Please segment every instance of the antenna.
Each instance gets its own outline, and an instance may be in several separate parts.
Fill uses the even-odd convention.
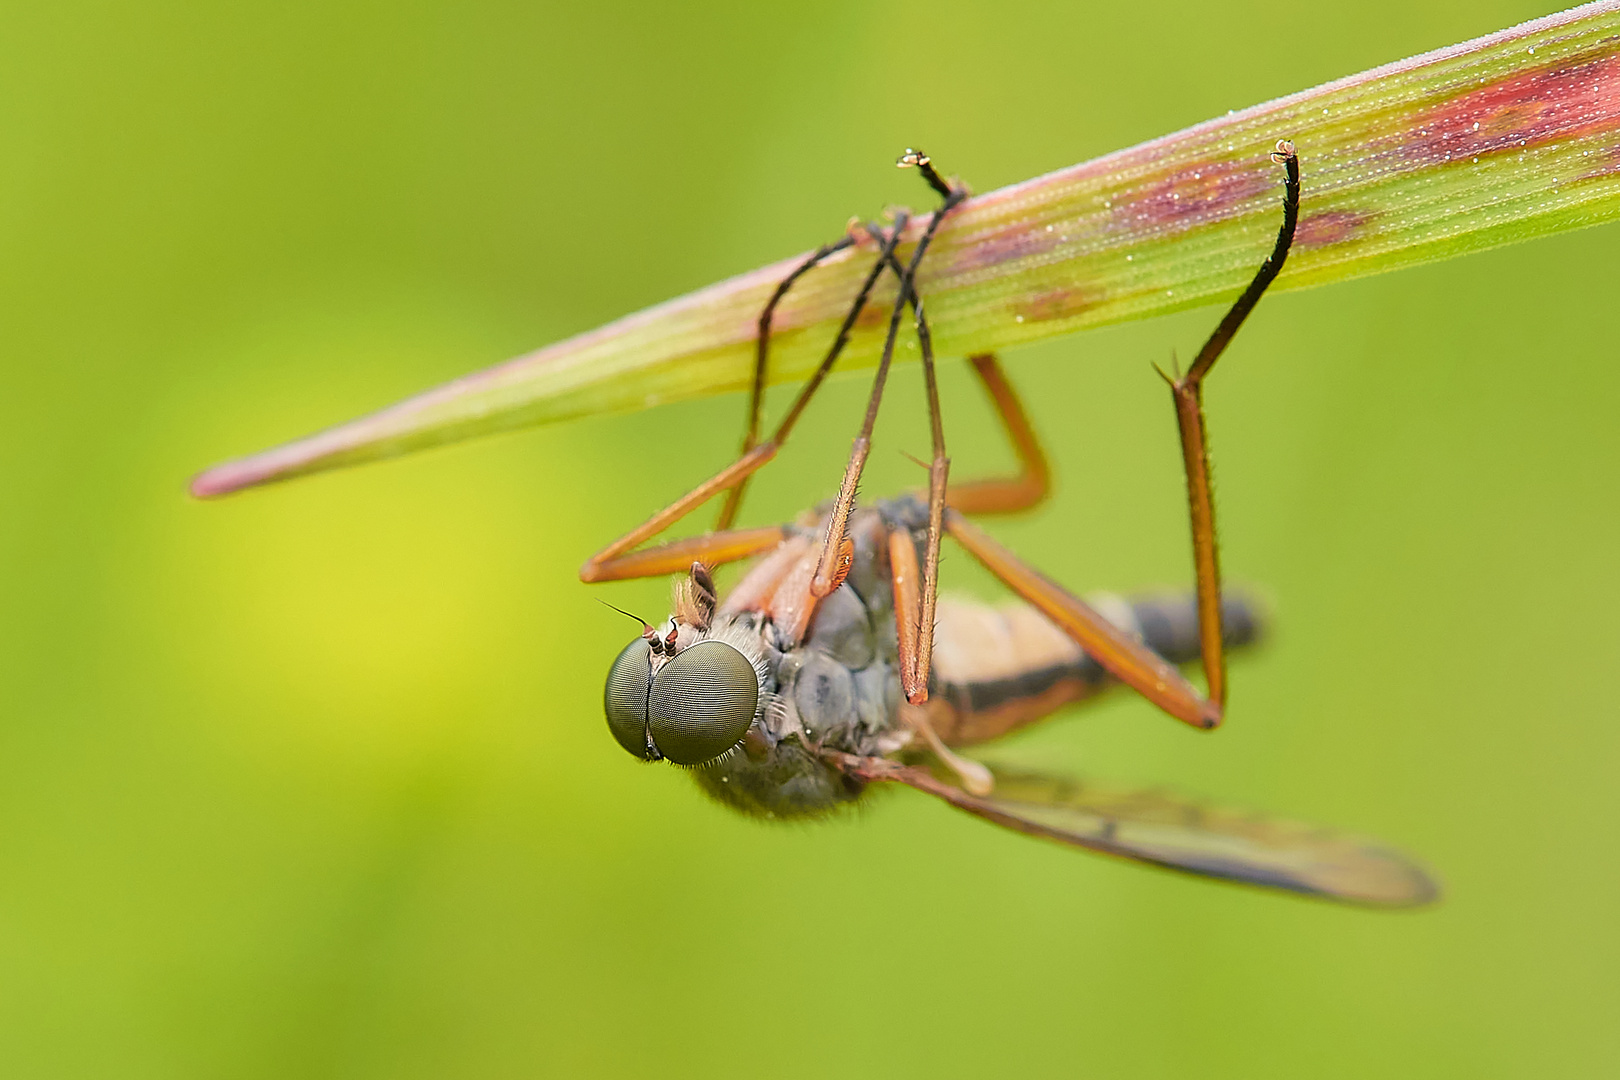
[[[599,603],[642,624],[643,628],[642,637],[649,645],[653,654],[662,654],[667,650],[664,642],[660,639],[656,630],[642,618],[600,599],[596,598]],[[669,655],[673,656],[673,643],[668,650]],[[671,637],[675,635],[672,629]]]

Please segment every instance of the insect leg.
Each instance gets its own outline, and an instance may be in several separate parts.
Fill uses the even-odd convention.
[[[820,365],[803,387],[771,437],[744,454],[736,461],[592,556],[580,570],[580,579],[586,582],[609,580],[615,576],[618,561],[644,543],[679,521],[720,492],[732,488],[769,462],[779,450],[846,345],[855,322],[866,303],[877,278],[887,264],[906,221],[905,214],[900,214],[892,235],[884,242],[880,256],[867,276],[840,328],[839,334]]]
[[[775,309],[797,280],[830,255],[853,244],[854,237],[847,235],[835,243],[823,244],[779,283],[761,313],[757,322],[756,361],[751,390],[747,424],[741,453],[746,454],[757,444],[763,397],[767,381],[769,341]],[[716,522],[715,530],[725,530],[731,527],[739,510],[748,482],[747,476],[729,490],[727,499]]]
[[[891,565],[896,567],[896,614],[901,687],[911,705],[926,703],[937,607],[938,567],[950,461],[946,449],[931,336],[922,300],[914,287],[915,273],[934,229],[946,213],[966,196],[966,189],[949,187],[933,168],[927,155],[909,149],[899,162],[904,167],[917,166],[928,183],[945,198],[903,274],[891,254],[889,262],[900,276],[900,287],[880,375],[857,448],[863,466],[881,389],[881,377],[890,357],[902,304],[910,300],[921,354],[931,427],[932,458],[929,468],[929,525],[921,574],[920,609],[915,582],[917,575],[915,553],[908,536],[897,543],[891,536]],[[853,481],[848,472],[839,499],[853,500]],[[833,544],[832,518],[821,562],[825,565]],[[984,786],[984,779],[962,771],[971,788]],[[928,728],[926,735],[942,748],[938,737]],[[858,480],[857,462],[852,454],[851,469]],[[955,768],[954,758],[943,758]],[[820,567],[815,585],[821,585]]]
[[[920,596],[919,585],[920,571],[914,543],[908,530],[896,529],[889,533],[889,558],[897,633],[897,649],[902,687],[909,700],[912,695],[916,655],[918,651],[918,627]]]
[[[855,440],[840,490],[830,514],[822,551],[811,586],[813,595],[824,598],[840,584],[847,569],[846,557],[847,525],[859,480],[870,451],[871,437],[891,361],[902,312],[908,301],[919,314],[919,338],[924,332],[914,288],[915,274],[943,217],[967,196],[966,188],[948,186],[934,170],[927,156],[909,149],[899,160],[900,167],[918,167],[929,184],[942,195],[944,202],[933,212],[901,278],[899,289],[862,427]],[[893,239],[879,260],[879,269],[893,262]],[[892,236],[897,237],[904,223],[897,221]],[[925,608],[931,613],[932,606],[925,597]],[[924,356],[930,356],[925,344]]]
[[[901,271],[899,289],[861,428],[855,439],[838,494],[828,518],[822,549],[811,584],[811,594],[818,598],[827,596],[840,585],[848,571],[853,549],[847,535],[847,526],[859,480],[870,452],[872,433],[884,390],[901,319],[907,303],[910,280],[906,272]],[[892,256],[886,262],[893,264]]]
[[[916,651],[910,663],[902,666],[902,687],[913,705],[926,701],[934,638],[938,587],[938,568],[950,462],[946,449],[932,346],[922,301],[913,292],[913,306],[923,368],[931,431],[932,455],[929,470],[929,521],[922,572],[922,587]]]
[[[1299,162],[1292,142],[1279,141],[1271,160],[1286,167],[1283,222],[1272,250],[1242,295],[1234,303],[1201,349],[1186,374],[1175,379],[1160,372],[1170,386],[1181,440],[1186,477],[1196,575],[1202,661],[1210,698],[1224,709],[1227,691],[1220,608],[1220,579],[1214,510],[1202,400],[1203,380],[1282,267],[1291,245],[1297,220],[1300,191]]]
[[[904,721],[920,735],[932,754],[961,780],[963,788],[974,795],[985,796],[993,793],[995,782],[991,770],[982,763],[959,755],[946,746],[934,729],[921,709],[904,714]]]
[[[1209,729],[1219,725],[1222,711],[1218,703],[1203,698],[1176,668],[1145,645],[1120,630],[1089,605],[1035,570],[952,509],[945,512],[944,528],[1003,583],[1044,614],[1088,652],[1106,670],[1172,716],[1196,728]]]
[[[909,530],[895,528],[889,535],[890,566],[897,634],[899,668],[903,690],[914,705],[926,701],[926,667],[923,668],[922,694],[912,701],[920,646],[919,633],[919,570],[915,545]],[[956,773],[968,790],[979,795],[989,794],[995,784],[990,773],[983,765],[954,753],[944,743],[932,726],[923,710],[901,710],[902,720],[919,733],[933,754]]]
[[[686,573],[695,561],[710,568],[750,557],[778,546],[788,535],[782,525],[759,528],[721,531],[683,539],[654,547],[637,550],[599,564],[588,563],[581,573],[582,581],[597,582],[632,579]]]
[[[970,362],[990,397],[1020,463],[1020,474],[1010,477],[981,479],[953,485],[947,489],[947,504],[968,515],[1011,513],[1031,508],[1048,498],[1051,486],[1050,467],[1017,393],[1006,378],[994,353],[970,356]]]

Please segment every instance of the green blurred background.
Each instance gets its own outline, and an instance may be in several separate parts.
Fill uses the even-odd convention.
[[[905,792],[830,825],[767,828],[709,805],[675,769],[637,766],[604,731],[600,678],[628,628],[593,597],[651,613],[666,603],[665,582],[579,586],[581,559],[732,454],[743,402],[735,397],[528,432],[199,505],[182,494],[187,475],[835,236],[849,215],[928,198],[891,160],[913,143],[984,191],[1280,94],[1544,14],[1536,0],[1166,3],[1112,7],[1023,1],[787,5],[7,3],[0,47],[0,341],[0,1074],[23,1077],[941,1076],[1592,1076],[1617,1058],[1620,585],[1620,382],[1613,226],[1371,280],[1267,299],[1210,386],[1228,575],[1267,587],[1280,617],[1272,646],[1238,666],[1230,726],[1203,737],[1122,698],[1016,739],[1002,756],[1157,783],[1381,835],[1424,855],[1448,884],[1444,905],[1418,914],[1370,914],[1139,870],[1021,839]],[[1206,310],[1030,348],[1007,357],[1059,469],[1056,501],[995,531],[1062,581],[1081,589],[1187,582],[1190,566],[1173,420],[1151,363],[1193,350],[1218,314]],[[866,389],[861,378],[834,385],[751,502],[750,519],[773,522],[832,492]],[[867,490],[911,484],[927,440],[915,367],[897,373]],[[960,363],[943,387],[958,473],[1003,467],[1009,458]],[[948,580],[988,588],[960,555]]]

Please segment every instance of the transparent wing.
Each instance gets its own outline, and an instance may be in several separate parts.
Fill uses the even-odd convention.
[[[1377,841],[1319,827],[1213,806],[1169,792],[1125,789],[995,767],[996,787],[989,797],[974,796],[920,768],[906,767],[883,759],[859,758],[844,762],[845,768],[864,779],[897,781],[935,795],[968,812],[1020,832],[1095,851],[1182,872],[1366,906],[1409,907],[1430,903],[1440,896],[1437,882],[1414,859]]]

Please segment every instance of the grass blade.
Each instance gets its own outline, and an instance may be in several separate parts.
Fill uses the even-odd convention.
[[[1295,140],[1304,167],[1304,198],[1295,249],[1274,288],[1304,288],[1467,253],[1620,218],[1620,0],[1604,0],[1221,117],[1142,145],[973,198],[942,224],[919,278],[939,352],[965,355],[1231,298],[1268,251],[1279,214],[1279,172],[1266,156],[1279,138]],[[202,497],[533,424],[743,389],[751,374],[755,316],[797,258],[739,276],[419,395],[366,417],[199,474],[191,490]],[[836,256],[804,279],[777,311],[772,381],[800,380],[819,361],[871,255],[858,247]],[[885,281],[840,363],[846,368],[874,364],[894,287]]]

